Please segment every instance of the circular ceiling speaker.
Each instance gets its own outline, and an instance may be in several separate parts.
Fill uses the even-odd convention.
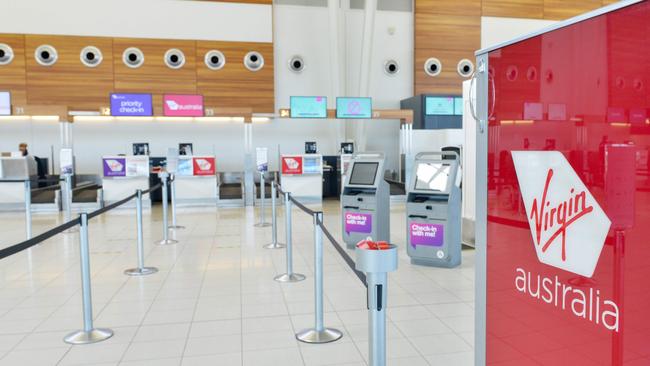
[[[185,63],[185,58],[184,54],[181,50],[177,49],[169,49],[165,54],[164,59],[165,63],[169,68],[176,69],[180,69]]]
[[[204,61],[207,67],[212,70],[218,70],[224,67],[226,63],[226,59],[224,55],[221,51],[215,50],[210,50],[205,54]]]
[[[471,60],[467,59],[463,59],[458,62],[457,67],[457,72],[460,76],[465,78],[469,77],[473,74],[474,70],[474,65]]]
[[[442,64],[440,60],[434,57],[430,57],[432,58],[427,59],[424,64],[424,70],[426,74],[433,77],[437,76],[441,73],[442,69]]]
[[[0,43],[0,65],[7,65],[11,63],[14,57],[13,49],[8,45],[3,43]]]
[[[400,69],[397,61],[391,59],[384,62],[384,69],[385,73],[392,76],[398,73]]]
[[[91,68],[96,67],[101,64],[102,60],[103,60],[103,56],[101,52],[97,47],[91,46],[87,46],[82,49],[80,53],[80,59],[82,63],[86,66]]]
[[[303,71],[305,66],[305,65],[304,61],[302,57],[298,55],[292,57],[289,61],[289,66],[290,70],[295,71],[293,72],[299,73]]]
[[[55,64],[58,58],[58,54],[56,50],[53,46],[49,45],[42,45],[37,47],[34,54],[36,60],[40,65],[45,66],[51,66]]]
[[[258,52],[256,51],[251,51],[246,54],[244,58],[244,64],[247,69],[251,71],[258,71],[262,69],[264,65],[264,59],[262,55]]]
[[[137,68],[143,65],[144,61],[144,55],[142,51],[138,48],[134,47],[130,47],[125,49],[122,56],[123,63],[128,67],[133,68]]]

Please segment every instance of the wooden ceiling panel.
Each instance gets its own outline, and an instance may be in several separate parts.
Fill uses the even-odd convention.
[[[476,50],[480,48],[480,43],[481,21],[479,16],[458,16],[431,14],[425,14],[415,13],[415,49],[437,49],[463,51],[470,50]]]
[[[465,0],[461,2],[457,0],[417,0],[415,3],[415,13],[426,14],[444,14],[451,15],[474,16],[481,16],[481,0]]]
[[[542,19],[544,16],[544,0],[482,0],[482,16],[508,17]],[[561,2],[565,0],[557,0]]]
[[[5,91],[10,91],[13,105],[25,105],[27,100],[26,91],[25,53],[25,42],[24,35],[8,34],[0,34],[0,43],[4,43],[8,45],[12,48],[14,55],[13,61],[7,65],[0,66],[0,90]]]
[[[27,104],[52,104],[65,105],[72,109],[97,109],[98,105],[106,103],[113,87],[112,38],[86,37],[25,35],[27,100]],[[51,66],[45,66],[38,64],[34,56],[36,48],[42,45],[51,45],[57,50],[58,58],[55,64]],[[103,61],[96,67],[88,67],[83,64],[80,59],[81,50],[87,46],[95,46],[103,53]]]
[[[265,43],[230,42],[212,41],[197,41],[196,53],[197,65],[197,93],[204,95],[206,105],[217,107],[251,107],[255,113],[274,113],[274,66],[273,43]],[[226,63],[221,70],[210,70],[204,63],[204,55],[211,50],[220,50],[226,58]],[[264,67],[258,71],[250,71],[243,65],[244,57],[250,51],[256,51],[262,54],[264,61]]]

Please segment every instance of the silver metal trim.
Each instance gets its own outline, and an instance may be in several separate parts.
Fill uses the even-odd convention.
[[[642,2],[644,0],[623,0],[600,8],[565,20],[531,33],[517,37],[511,40],[507,41],[488,47],[479,50],[475,52],[475,57],[492,51],[498,49],[547,33],[602,15],[617,10]]]

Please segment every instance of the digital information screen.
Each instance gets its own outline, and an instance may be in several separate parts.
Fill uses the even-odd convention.
[[[454,97],[425,97],[425,115],[454,115]]]
[[[0,91],[0,115],[5,116],[11,115],[11,96],[10,92],[6,91]]]
[[[322,96],[292,96],[290,99],[290,118],[327,118],[327,98]]]
[[[438,191],[443,192],[447,190],[448,181],[450,172],[450,164],[434,163],[419,163],[416,170],[416,177],[415,190],[421,190]]]
[[[152,94],[119,94],[115,93],[110,95],[110,107],[112,116],[153,116],[152,99]]]
[[[454,100],[454,114],[462,116],[463,115],[464,107],[463,98],[461,97],[455,97]]]
[[[376,175],[379,163],[377,162],[355,162],[353,166],[349,181],[349,185],[374,185]]]
[[[336,116],[340,119],[368,119],[372,118],[372,99],[364,97],[338,97],[336,105]]]

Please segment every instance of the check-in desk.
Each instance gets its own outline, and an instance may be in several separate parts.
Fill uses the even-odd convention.
[[[103,175],[102,182],[104,204],[108,205],[118,201],[134,193],[139,189],[143,191],[149,189],[149,156],[102,156]],[[151,202],[147,194],[143,198],[143,207],[147,208],[151,206]],[[135,201],[131,201],[123,206],[135,206]]]
[[[305,203],[321,203],[323,194],[323,162],[322,155],[318,154],[305,154],[301,155],[281,155],[281,185],[283,190],[290,193],[295,198]]]
[[[33,157],[28,156],[26,157],[0,157],[0,209],[5,210],[22,210],[25,206],[25,192],[26,188],[25,181],[35,179],[37,171],[36,163]]]
[[[179,156],[175,173],[174,171],[175,183],[176,204],[186,206],[205,206],[216,205],[219,200],[215,156]]]

